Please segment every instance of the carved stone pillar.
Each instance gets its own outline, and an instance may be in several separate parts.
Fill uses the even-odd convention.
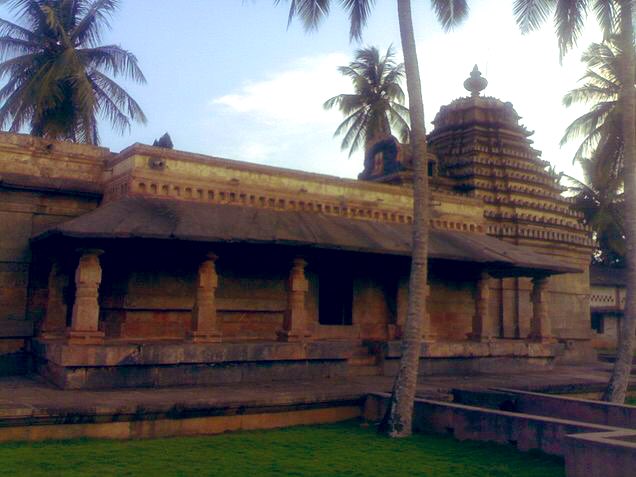
[[[76,293],[72,313],[72,323],[67,335],[69,343],[76,344],[98,344],[103,341],[104,333],[98,329],[99,319],[98,291],[102,276],[102,272],[99,257],[104,251],[93,249],[80,250],[82,254],[79,260],[75,275]]]
[[[200,343],[220,342],[222,337],[218,321],[216,305],[216,290],[218,286],[218,277],[215,265],[217,258],[215,254],[209,253],[200,265],[198,270],[195,302],[192,313],[192,327],[189,336],[193,342]]]
[[[300,258],[295,258],[288,278],[287,297],[287,307],[284,318],[283,329],[278,332],[278,337],[279,341],[298,341],[303,340],[311,336],[308,326],[308,317],[306,307],[306,298],[309,287],[305,274],[306,261]]]
[[[430,287],[428,284],[425,291],[426,299],[426,312],[423,318],[422,323],[421,329],[422,335],[422,341],[426,343],[436,341],[436,335],[432,331],[432,323],[430,309],[430,300],[428,299],[430,295]]]
[[[472,327],[472,331],[468,336],[471,340],[478,341],[490,341],[496,336],[493,317],[489,312],[490,290],[490,276],[484,271],[480,276],[476,283],[475,304],[475,312],[473,316]]]
[[[548,277],[536,277],[531,280],[533,285],[531,296],[531,300],[533,307],[533,312],[531,322],[531,332],[528,338],[534,341],[548,342],[555,341],[552,335],[551,322],[549,315],[547,300]]]
[[[67,306],[64,299],[64,291],[68,286],[70,277],[64,271],[60,263],[56,259],[53,263],[49,274],[46,313],[40,328],[40,336],[43,338],[55,338],[64,337],[66,330],[66,326]]]

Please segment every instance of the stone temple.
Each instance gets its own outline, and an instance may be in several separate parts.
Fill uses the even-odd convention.
[[[392,137],[379,138],[367,148],[364,170],[357,181],[134,144],[117,154],[106,149],[4,133],[0,135],[0,364],[4,373],[37,372],[60,387],[73,389],[272,381],[361,374],[395,374],[400,353],[399,340],[406,313],[412,212],[411,169],[404,146]],[[537,152],[512,105],[480,94],[486,83],[476,69],[464,85],[471,93],[440,109],[429,137],[429,171],[431,186],[430,274],[421,353],[421,373],[468,373],[547,365],[592,359],[588,270],[593,243],[588,230]]]

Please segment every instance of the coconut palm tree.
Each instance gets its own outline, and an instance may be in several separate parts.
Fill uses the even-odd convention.
[[[427,151],[424,111],[410,0],[397,0],[398,18],[405,68],[411,129],[410,145],[413,167],[413,191],[414,207],[412,252],[407,316],[402,337],[402,355],[388,408],[381,429],[391,437],[403,437],[412,433],[412,415],[417,381],[422,333],[422,322],[426,312],[427,262],[429,219],[429,196],[426,155]],[[289,20],[298,17],[308,29],[315,29],[330,12],[331,0],[290,0]],[[444,29],[450,29],[466,18],[468,11],[467,0],[431,0],[431,5]],[[348,14],[350,21],[350,39],[359,40],[375,0],[338,0]],[[281,0],[274,0],[277,5]]]
[[[346,117],[336,130],[334,136],[344,135],[341,146],[343,150],[349,149],[349,157],[362,146],[366,146],[373,138],[389,136],[393,127],[397,131],[404,143],[408,140],[408,109],[404,106],[405,96],[400,83],[404,76],[404,65],[395,63],[393,50],[390,46],[382,58],[376,46],[356,50],[354,61],[347,66],[338,67],[339,72],[351,79],[354,89],[354,94],[341,94],[331,98],[324,103],[325,110],[337,107]]]
[[[627,249],[625,258],[628,266],[625,317],[622,321],[616,361],[603,399],[615,402],[624,402],[633,359],[634,339],[636,332],[636,91],[634,87],[636,75],[636,53],[634,47],[634,31],[633,22],[634,0],[580,0],[575,2],[570,0],[514,0],[514,11],[522,31],[526,32],[538,28],[553,11],[559,48],[562,56],[575,44],[584,27],[588,12],[593,11],[603,32],[605,41],[615,34],[618,48],[622,52],[618,76],[621,86],[618,100],[623,146],[624,168],[624,219]]]
[[[621,84],[618,78],[619,72],[619,52],[616,42],[616,38],[612,37],[607,42],[591,44],[582,56],[581,60],[587,65],[585,74],[581,79],[583,85],[567,93],[563,99],[563,104],[567,107],[577,104],[591,104],[590,110],[572,122],[567,128],[561,140],[561,145],[583,138],[574,156],[573,161],[586,161],[590,156],[595,160],[611,163],[602,169],[622,177],[623,160],[622,133],[620,127],[620,114],[617,105]]]
[[[586,223],[591,226],[596,238],[597,248],[593,258],[595,262],[611,266],[623,265],[625,250],[625,233],[623,217],[623,143],[620,125],[620,114],[617,105],[621,86],[618,78],[619,72],[620,52],[616,44],[616,38],[613,37],[602,43],[594,43],[583,53],[582,60],[587,66],[586,72],[582,79],[584,84],[566,94],[563,102],[566,107],[576,104],[592,104],[589,111],[573,121],[568,127],[561,141],[561,145],[583,138],[574,156],[574,161],[580,162],[586,179],[582,181],[566,176],[571,185],[568,189],[575,194],[575,207],[583,213]]]
[[[146,117],[137,102],[108,75],[121,76],[143,84],[145,80],[134,55],[115,45],[100,45],[101,34],[119,5],[119,0],[4,0],[17,15],[18,24],[0,18],[0,76],[7,82],[0,91],[0,127],[17,132],[28,126],[32,135],[56,139],[95,144],[99,143],[97,117],[106,118],[114,128],[122,132],[131,127],[131,121],[146,122]]]

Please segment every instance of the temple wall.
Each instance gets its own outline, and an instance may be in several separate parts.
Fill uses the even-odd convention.
[[[46,304],[48,268],[50,264],[44,261],[34,264],[29,242],[30,237],[50,225],[66,221],[96,208],[99,200],[99,190],[102,173],[103,159],[109,152],[105,149],[49,142],[22,135],[0,133],[0,375],[26,372],[24,357],[25,341],[32,336],[44,314]]]
[[[68,197],[35,192],[2,189],[0,185],[0,375],[20,372],[24,369],[17,359],[24,349],[25,340],[33,335],[34,330],[43,317],[46,308],[48,262],[32,263],[32,255],[29,245],[30,236],[48,225],[65,221],[94,209],[97,205],[97,200],[78,197]]]
[[[428,312],[431,318],[432,334],[440,341],[463,341],[467,339],[467,335],[472,329],[472,320],[475,308],[474,301],[475,286],[473,281],[450,280],[433,275],[429,277],[430,294],[427,302]]]

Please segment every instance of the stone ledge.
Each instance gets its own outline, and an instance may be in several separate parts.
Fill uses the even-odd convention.
[[[33,353],[39,358],[63,367],[105,367],[152,366],[194,364],[213,364],[243,362],[292,361],[307,360],[346,360],[351,356],[354,345],[348,341],[300,342],[216,343],[203,344],[183,342],[152,342],[140,344],[128,343],[108,343],[93,345],[70,345],[62,341],[50,341],[37,339],[33,341]]]
[[[490,342],[442,342],[422,343],[420,358],[458,358],[501,357],[528,358],[554,358],[562,346],[557,343],[541,343],[535,342],[494,340]],[[384,343],[380,343],[385,359],[401,358],[401,344],[398,340]]]

